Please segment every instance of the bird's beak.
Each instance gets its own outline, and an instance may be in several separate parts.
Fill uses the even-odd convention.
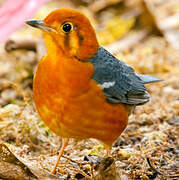
[[[31,26],[37,28],[41,29],[42,30],[49,32],[50,31],[56,32],[54,28],[53,30],[53,28],[46,25],[45,24],[43,21],[44,20],[27,20],[26,23]]]

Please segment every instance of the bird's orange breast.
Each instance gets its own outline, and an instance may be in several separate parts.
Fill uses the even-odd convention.
[[[41,117],[52,131],[54,131],[58,136],[64,137],[81,139],[90,138],[95,138],[100,140],[110,146],[114,141],[122,132],[126,127],[128,119],[128,111],[125,105],[108,103],[100,86],[90,78],[94,71],[93,65],[87,62],[86,63],[73,59],[60,59],[54,62],[48,57],[44,57],[38,65],[34,79],[34,98],[36,106]]]

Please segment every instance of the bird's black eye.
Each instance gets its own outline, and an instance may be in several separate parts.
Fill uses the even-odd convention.
[[[62,26],[62,30],[66,33],[69,33],[72,29],[72,24],[68,22],[66,24],[65,22]]]

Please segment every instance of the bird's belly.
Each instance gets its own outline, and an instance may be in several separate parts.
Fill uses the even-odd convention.
[[[112,104],[107,102],[100,88],[93,88],[85,93],[79,96],[66,98],[62,97],[52,97],[48,96],[48,98],[40,98],[45,100],[41,104],[36,103],[37,108],[42,118],[50,129],[60,136],[64,137],[81,139],[90,138],[95,138],[100,140],[107,144],[111,145],[114,140],[120,135],[125,128],[127,124],[128,118],[128,113],[127,109],[124,105],[120,104]]]

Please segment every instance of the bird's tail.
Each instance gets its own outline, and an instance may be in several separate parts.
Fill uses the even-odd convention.
[[[156,82],[162,81],[162,79],[155,77],[150,75],[138,74],[139,78],[144,82],[144,84]]]

